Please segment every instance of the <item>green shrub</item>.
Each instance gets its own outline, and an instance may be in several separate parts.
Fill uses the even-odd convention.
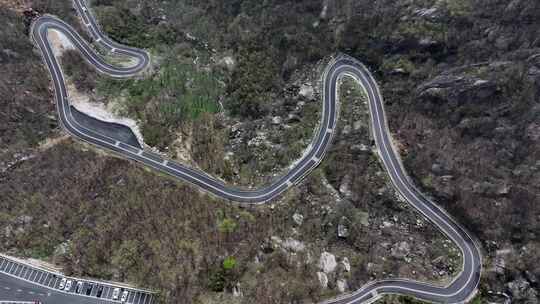
[[[228,233],[226,234],[232,233],[237,229],[238,225],[233,219],[228,218],[224,218],[219,224],[219,231],[223,233]]]
[[[220,269],[216,271],[211,273],[209,277],[209,289],[212,291],[217,292],[221,292],[224,290],[226,281],[224,272]]]
[[[106,5],[96,7],[97,16],[105,32],[114,40],[133,47],[144,48],[153,48],[161,44],[172,45],[183,38],[182,34],[172,27],[161,23],[155,24],[148,24],[142,15],[134,15],[129,9],[122,7]]]
[[[118,97],[118,91],[126,99],[123,106],[126,115],[142,122],[142,133],[147,144],[161,148],[169,145],[173,139],[174,131],[182,125],[198,119],[205,113],[214,114],[220,111],[218,100],[223,90],[218,80],[219,76],[214,72],[200,70],[188,60],[179,58],[171,53],[164,60],[159,72],[151,77],[141,79],[115,80],[103,78],[99,81],[97,88],[101,94],[111,98]]]
[[[236,280],[237,275],[235,271],[237,263],[236,259],[233,256],[228,257],[222,262],[221,267],[215,268],[210,274],[208,283],[209,289],[215,292],[222,292],[226,287],[231,288]]]
[[[441,1],[444,8],[448,10],[449,14],[454,17],[464,17],[468,16],[472,13],[473,9],[472,4],[470,0],[448,0],[444,1]]]
[[[276,67],[272,61],[273,55],[270,51],[259,46],[253,41],[241,49],[237,67],[233,74],[227,89],[228,93],[228,98],[226,106],[232,115],[253,119],[259,118],[265,115],[268,111],[271,101],[269,93],[273,89],[276,76]]]
[[[223,268],[225,271],[229,271],[235,268],[236,264],[236,260],[235,258],[231,256],[232,257],[227,257],[223,262]]]

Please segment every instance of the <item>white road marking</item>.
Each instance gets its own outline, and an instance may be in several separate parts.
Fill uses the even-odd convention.
[[[452,219],[442,210],[442,217],[438,212],[437,206],[433,203],[427,204],[413,191],[414,185],[410,185],[404,177],[403,171],[399,166],[395,164],[393,158],[388,159],[382,156],[382,160],[386,167],[394,185],[411,204],[428,218],[440,220],[440,222],[436,222],[437,226],[450,238],[456,243],[462,252],[464,258],[468,257],[472,257],[472,268],[476,271],[476,259],[471,248],[464,235],[470,238],[465,230],[454,229]],[[384,130],[386,126],[384,119],[384,113],[380,114],[376,104],[373,108],[370,103],[370,108],[373,127],[376,131],[381,133],[383,138],[382,141],[377,143],[381,152],[384,155],[393,157],[397,155],[391,146],[389,149],[387,145],[388,130]],[[464,283],[459,290],[452,294],[431,293],[421,289],[424,287],[422,286],[412,289],[397,285],[387,284],[381,284],[385,287],[394,287],[398,289],[412,291],[417,294],[430,294],[442,297],[448,297],[456,295],[468,286],[473,277],[472,270],[465,285]],[[209,184],[205,181],[190,173],[175,169],[176,177],[188,176],[196,179],[204,183],[208,189],[215,189],[217,193],[221,193],[232,197],[243,198],[250,198],[249,196],[241,196],[230,194],[227,188],[217,188]],[[364,78],[362,81],[358,81],[364,90],[370,90],[369,95],[370,102],[376,102],[373,96],[379,98],[380,94],[377,87],[373,87],[364,77],[363,73],[358,67],[354,67],[359,76],[352,76],[356,79]],[[86,135],[82,138],[89,138],[95,141],[94,143],[101,146],[100,142],[110,146],[110,144],[86,134],[83,127],[67,119],[66,122],[74,131],[75,135],[79,134]],[[57,64],[55,60],[51,58],[51,55],[42,49],[43,56],[49,59],[53,64],[49,68],[54,81],[59,84],[62,80],[61,74],[54,65]],[[273,197],[278,196],[276,192],[269,192],[259,196],[251,198],[255,200],[264,197]],[[109,71],[107,67],[103,67],[99,60],[94,63],[105,70]],[[340,72],[337,67],[333,75],[341,75],[347,72]],[[298,169],[305,171],[312,169],[304,165]],[[326,113],[326,101],[323,104],[323,112]],[[62,96],[66,94],[61,90],[58,94]],[[333,133],[333,128],[327,130],[327,133]],[[16,265],[15,273],[21,270]],[[325,78],[333,76],[327,76],[328,72],[325,70]],[[62,110],[65,116],[66,109],[63,106]],[[148,158],[143,157],[146,161],[154,161]],[[362,288],[355,296],[361,295]],[[332,100],[329,102],[334,102],[335,98],[331,95]],[[44,45],[45,43],[43,37],[40,37]],[[371,77],[369,70],[365,73]],[[474,290],[479,282],[475,282]],[[475,246],[474,248],[478,254],[478,249]],[[141,150],[138,155],[143,155]],[[289,179],[287,185],[291,184]],[[10,272],[13,265],[10,265]],[[113,47],[112,52],[116,51]],[[92,55],[84,54],[91,57]],[[64,90],[64,86],[60,87]],[[467,254],[464,253],[467,249]],[[115,71],[113,70],[113,76]]]

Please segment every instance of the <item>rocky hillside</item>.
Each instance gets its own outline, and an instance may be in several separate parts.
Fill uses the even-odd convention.
[[[147,99],[140,93],[142,86],[161,81],[158,73],[146,81],[113,84],[90,77],[84,92],[96,98],[117,98],[107,90],[128,92],[134,101],[126,112],[147,123],[147,135],[157,147],[175,149],[175,140],[205,139],[191,144],[189,162],[232,182],[257,185],[284,168],[308,141],[312,122],[317,118],[317,63],[340,51],[364,61],[375,74],[385,96],[389,123],[403,154],[405,166],[419,186],[434,197],[477,236],[485,251],[485,272],[478,301],[504,302],[487,291],[506,292],[517,303],[537,303],[539,282],[540,173],[540,2],[523,0],[446,0],[398,1],[333,0],[265,1],[239,0],[223,1],[97,0],[92,3],[105,30],[118,41],[150,49],[155,58],[181,65],[196,75],[201,71],[222,85],[215,93],[224,106],[224,115],[205,108],[205,115],[187,117],[182,125],[158,112],[159,105],[176,100],[166,84]],[[0,196],[8,197],[1,223],[12,228],[4,237],[5,250],[33,249],[24,253],[57,259],[75,273],[132,281],[162,289],[165,301],[181,296],[198,297],[202,303],[255,300],[259,303],[281,303],[320,299],[341,291],[354,289],[369,279],[395,275],[438,281],[450,277],[456,257],[442,238],[393,197],[370,150],[365,110],[344,101],[339,134],[332,152],[311,179],[272,208],[246,211],[213,203],[181,213],[171,223],[160,226],[152,219],[147,224],[149,235],[139,235],[135,226],[123,237],[119,226],[104,226],[111,215],[96,213],[85,207],[98,203],[113,209],[116,200],[135,202],[113,211],[115,217],[127,218],[142,214],[161,214],[161,208],[177,209],[169,204],[166,193],[197,201],[214,201],[191,190],[132,168],[132,164],[98,156],[83,147],[62,144],[50,152],[35,152],[41,141],[57,133],[46,74],[24,35],[24,21],[16,11],[2,8],[0,22],[16,30],[4,32],[0,63],[12,74],[2,78],[2,121],[0,139],[4,144]],[[96,172],[84,184],[71,184],[75,196],[67,196],[54,185],[42,181],[47,175],[67,180],[80,175],[79,167],[63,167],[58,154],[83,168],[97,162]],[[35,0],[29,5],[42,13],[54,13],[77,26],[70,2]],[[24,216],[51,203],[49,198],[72,207],[62,214],[49,213],[51,220],[43,223]],[[179,265],[143,278],[144,269],[134,253],[144,252],[153,265]],[[181,259],[161,243],[147,242],[158,235],[172,239],[191,260]],[[287,277],[294,288],[284,292],[274,279]],[[43,176],[24,183],[21,178],[38,167]],[[63,221],[77,213],[84,226],[73,233],[75,223]],[[48,225],[49,243],[40,244],[35,237]],[[343,100],[363,100],[349,86]],[[156,191],[135,191],[147,179]],[[194,237],[188,244],[174,231],[182,231]],[[231,166],[221,167],[213,165],[226,156]],[[144,202],[156,200],[161,204],[151,211]],[[198,249],[209,246],[201,260],[196,260]],[[80,250],[90,244],[96,251],[82,255]],[[195,214],[202,216],[195,226],[189,219]],[[389,298],[388,302],[407,302],[411,299]],[[109,240],[101,237],[103,229],[113,236]],[[39,162],[21,157],[28,154],[39,158]],[[217,237],[206,241],[206,232]],[[345,256],[353,268],[349,274]],[[216,156],[210,163],[204,155]],[[234,244],[243,244],[237,252]]]

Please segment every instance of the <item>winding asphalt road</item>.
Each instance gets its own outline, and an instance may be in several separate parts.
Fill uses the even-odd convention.
[[[462,271],[448,286],[437,286],[404,279],[381,280],[368,283],[356,292],[323,303],[347,304],[372,302],[381,295],[389,293],[407,295],[432,302],[457,303],[468,301],[476,291],[480,278],[482,263],[480,250],[468,232],[443,210],[417,190],[406,173],[397,152],[393,145],[386,118],[383,100],[376,82],[366,67],[354,59],[345,55],[339,55],[328,64],[323,76],[323,105],[321,121],[310,146],[302,158],[285,174],[266,186],[255,189],[242,189],[226,185],[205,173],[166,159],[161,156],[118,141],[81,126],[72,116],[64,78],[61,68],[53,53],[48,36],[50,30],[56,30],[68,37],[86,61],[102,73],[112,77],[123,78],[133,76],[143,71],[151,61],[145,51],[120,45],[103,34],[89,10],[84,0],[73,0],[75,7],[95,42],[100,44],[107,51],[132,57],[137,62],[129,67],[117,67],[106,62],[71,26],[52,16],[42,16],[34,22],[30,35],[41,52],[44,60],[53,80],[60,121],[68,133],[82,140],[111,151],[182,180],[193,184],[219,197],[244,204],[261,204],[274,199],[291,187],[298,183],[320,163],[331,144],[337,121],[338,86],[342,77],[352,77],[364,91],[368,98],[371,117],[372,133],[378,149],[378,153],[394,187],[405,200],[428,219],[460,248],[463,259]]]

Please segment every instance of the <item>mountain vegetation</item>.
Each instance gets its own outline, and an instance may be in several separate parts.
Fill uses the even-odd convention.
[[[88,95],[109,100],[125,99],[124,114],[142,121],[144,135],[149,144],[175,156],[187,149],[187,161],[233,184],[254,186],[267,182],[303,153],[317,124],[320,94],[317,82],[326,59],[340,51],[362,60],[374,73],[384,95],[389,124],[407,169],[416,184],[445,208],[476,236],[484,251],[484,273],[476,303],[505,301],[488,291],[507,293],[515,303],[538,303],[540,207],[540,2],[523,0],[430,0],[410,1],[376,0],[223,1],[95,0],[90,3],[105,31],[119,42],[148,49],[155,61],[154,70],[139,79],[117,82],[92,74],[73,58],[69,77]],[[56,261],[72,274],[127,281],[158,289],[164,303],[181,303],[190,298],[195,303],[305,303],[357,288],[370,279],[403,276],[440,283],[452,277],[460,260],[455,248],[418,215],[396,199],[372,150],[364,98],[351,82],[343,85],[339,130],[331,152],[310,178],[271,206],[244,209],[202,194],[192,187],[99,152],[70,140],[51,145],[60,135],[47,74],[26,35],[31,16],[0,2],[0,25],[11,30],[0,33],[1,96],[0,151],[0,250]],[[31,0],[23,4],[37,12],[56,14],[84,33],[69,1]],[[325,252],[329,252],[338,260],[336,268],[326,273],[319,264],[333,261]],[[415,303],[410,298],[390,297],[380,300],[389,303]]]

